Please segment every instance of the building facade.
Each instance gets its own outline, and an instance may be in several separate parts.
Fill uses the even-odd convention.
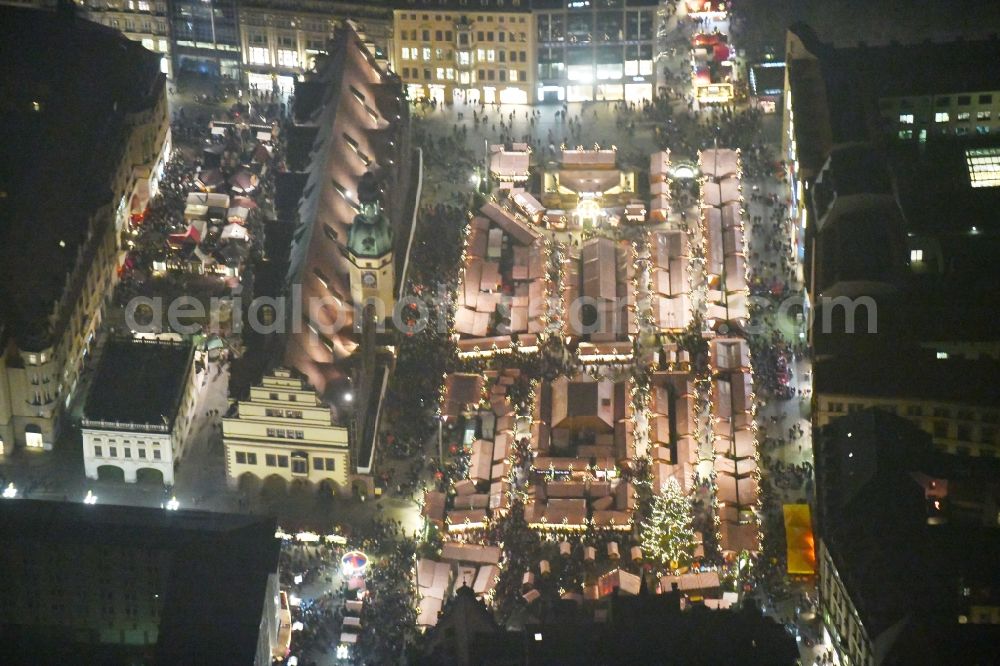
[[[260,385],[251,387],[249,400],[238,402],[238,414],[223,419],[223,434],[225,450],[227,481],[234,488],[249,480],[260,481],[276,476],[288,483],[304,482],[334,492],[344,492],[349,488],[350,456],[347,428],[332,423],[330,408],[322,404],[313,389],[284,369],[276,369],[273,374],[265,376]]]
[[[169,5],[170,28],[173,41],[173,69],[176,74],[186,71],[240,81],[240,42],[238,16],[239,4],[236,0],[170,0]]]
[[[198,394],[197,386],[198,376],[193,367],[194,348],[188,343],[149,339],[112,339],[105,344],[100,365],[85,407],[81,427],[85,473],[91,479],[120,479],[127,483],[150,481],[173,486],[176,465],[184,455]],[[136,386],[144,388],[142,394],[137,395]]]
[[[653,98],[655,85],[654,66],[658,3],[654,0],[533,0],[532,7],[537,36],[537,102],[636,101]]]
[[[393,67],[404,83],[409,99],[432,99],[439,103],[495,104],[527,104],[535,101],[535,30],[528,0],[485,0],[475,5],[460,0],[443,4],[428,1],[412,2],[393,12]]]
[[[386,49],[391,37],[392,23],[390,10],[384,7],[352,2],[332,4],[321,0],[243,0],[239,12],[240,52],[245,83],[251,90],[280,92],[287,95],[292,93],[295,79],[304,72],[314,70],[317,56],[327,51],[327,44],[339,22],[349,19],[359,22],[367,39],[371,39],[378,49]]]
[[[24,499],[0,505],[0,534],[5,547],[0,550],[0,592],[6,600],[0,609],[0,625],[4,632],[4,655],[6,663],[235,663],[269,666],[273,647],[278,647],[279,565],[280,540],[275,539],[275,518],[209,512],[46,501]]]
[[[168,4],[166,0],[77,0],[82,7],[83,15],[93,22],[118,30],[131,40],[139,42],[148,50],[159,54],[161,58],[160,67],[163,73],[172,78],[172,60],[168,13]]]
[[[4,60],[4,75],[15,79],[0,109],[18,140],[8,142],[5,158],[38,175],[30,188],[18,183],[2,184],[8,195],[0,206],[0,214],[10,222],[0,237],[0,264],[4,272],[4,297],[8,302],[0,343],[0,438],[7,444],[37,449],[52,448],[61,412],[71,401],[84,361],[102,321],[105,302],[117,280],[117,268],[123,258],[120,232],[130,213],[142,211],[155,190],[171,145],[165,83],[158,56],[124,37],[72,16],[53,20],[44,13],[5,9],[3,37],[11,48],[6,53],[34,54],[26,67]],[[65,211],[58,221],[43,228],[34,222],[40,200]],[[94,119],[89,132],[80,133],[80,118]],[[58,72],[59,84],[51,79]]]

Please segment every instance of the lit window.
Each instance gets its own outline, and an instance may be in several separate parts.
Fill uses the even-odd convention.
[[[910,251],[910,259],[911,263],[917,263],[923,261],[923,253],[922,249],[914,249]]]
[[[424,47],[422,50],[422,57],[424,61],[429,61],[431,58],[431,49],[428,47]]]
[[[908,114],[900,114],[899,118],[899,122],[905,124],[914,124],[914,115],[911,113]]]
[[[249,59],[251,64],[258,65],[270,65],[270,57],[268,49],[264,47],[249,47]]]
[[[960,121],[966,121],[970,120],[971,115],[970,112],[959,112],[957,115],[957,120]]]
[[[1000,149],[995,148],[966,149],[966,159],[969,171],[970,183],[972,187],[995,187],[1000,186]]]
[[[509,70],[509,81],[513,82],[517,82],[518,80],[518,70],[514,69],[510,69],[512,70]]]
[[[976,120],[990,120],[991,116],[991,112],[987,110],[988,111],[977,111]]]
[[[298,67],[298,55],[297,51],[283,49],[278,51],[278,65],[280,66],[292,68]]]
[[[944,122],[949,122],[950,117],[948,112],[935,112],[935,122],[941,123]]]

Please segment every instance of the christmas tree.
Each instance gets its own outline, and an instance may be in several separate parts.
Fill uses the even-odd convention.
[[[662,487],[660,493],[654,497],[650,520],[642,523],[643,533],[643,550],[651,558],[673,569],[690,564],[697,544],[692,524],[691,504],[674,478],[670,478]]]

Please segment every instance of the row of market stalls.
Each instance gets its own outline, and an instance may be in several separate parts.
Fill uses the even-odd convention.
[[[620,341],[639,333],[635,315],[635,295],[636,263],[632,247],[626,243],[603,237],[595,237],[583,242],[582,246],[569,248],[569,260],[564,266],[563,286],[564,320],[564,335],[593,342],[607,342]]]
[[[691,284],[689,267],[690,255],[690,243],[688,235],[681,231],[656,231],[650,235],[651,283],[650,297],[654,327],[659,331],[675,331],[687,328],[691,320],[691,304],[690,300]]]
[[[636,451],[635,424],[631,399],[631,381],[614,381],[582,374],[571,378],[564,376],[540,383],[532,409],[530,448],[532,455],[531,472],[525,516],[530,526],[543,531],[584,531],[590,526],[601,529],[630,530],[636,501],[635,487],[623,477],[620,464],[627,464],[637,455],[645,455],[645,451]]]
[[[721,546],[724,554],[731,555],[744,550],[757,551],[759,530],[755,511],[759,493],[753,401],[753,381],[748,343],[743,337],[727,337],[727,331],[738,332],[744,329],[748,320],[749,287],[742,189],[742,167],[739,150],[715,148],[702,151],[699,156],[699,165],[702,175],[701,200],[701,230],[705,245],[705,269],[707,280],[708,325],[719,334],[709,341],[713,451],[713,470],[716,476],[716,494]]]
[[[748,271],[742,188],[742,169],[739,151],[728,149],[711,149],[700,152],[699,163],[702,172],[701,205],[701,222],[705,248],[705,269],[708,280],[708,319],[711,324],[721,321],[743,327],[748,319]]]
[[[471,221],[465,247],[465,264],[459,288],[454,330],[462,337],[459,346],[461,351],[490,350],[495,345],[506,347],[512,335],[517,335],[523,345],[533,345],[537,335],[544,330],[547,299],[545,275],[547,252],[545,241],[537,227],[517,218],[510,210],[502,208],[495,202],[487,202]]]

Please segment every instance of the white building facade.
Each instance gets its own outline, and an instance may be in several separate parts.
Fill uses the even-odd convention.
[[[264,377],[260,385],[252,387],[249,400],[238,402],[238,414],[223,420],[227,481],[234,488],[250,482],[260,482],[278,477],[288,484],[303,483],[340,494],[348,490],[351,463],[347,428],[332,424],[330,408],[322,404],[313,389],[285,369],[276,369],[272,374]]]

